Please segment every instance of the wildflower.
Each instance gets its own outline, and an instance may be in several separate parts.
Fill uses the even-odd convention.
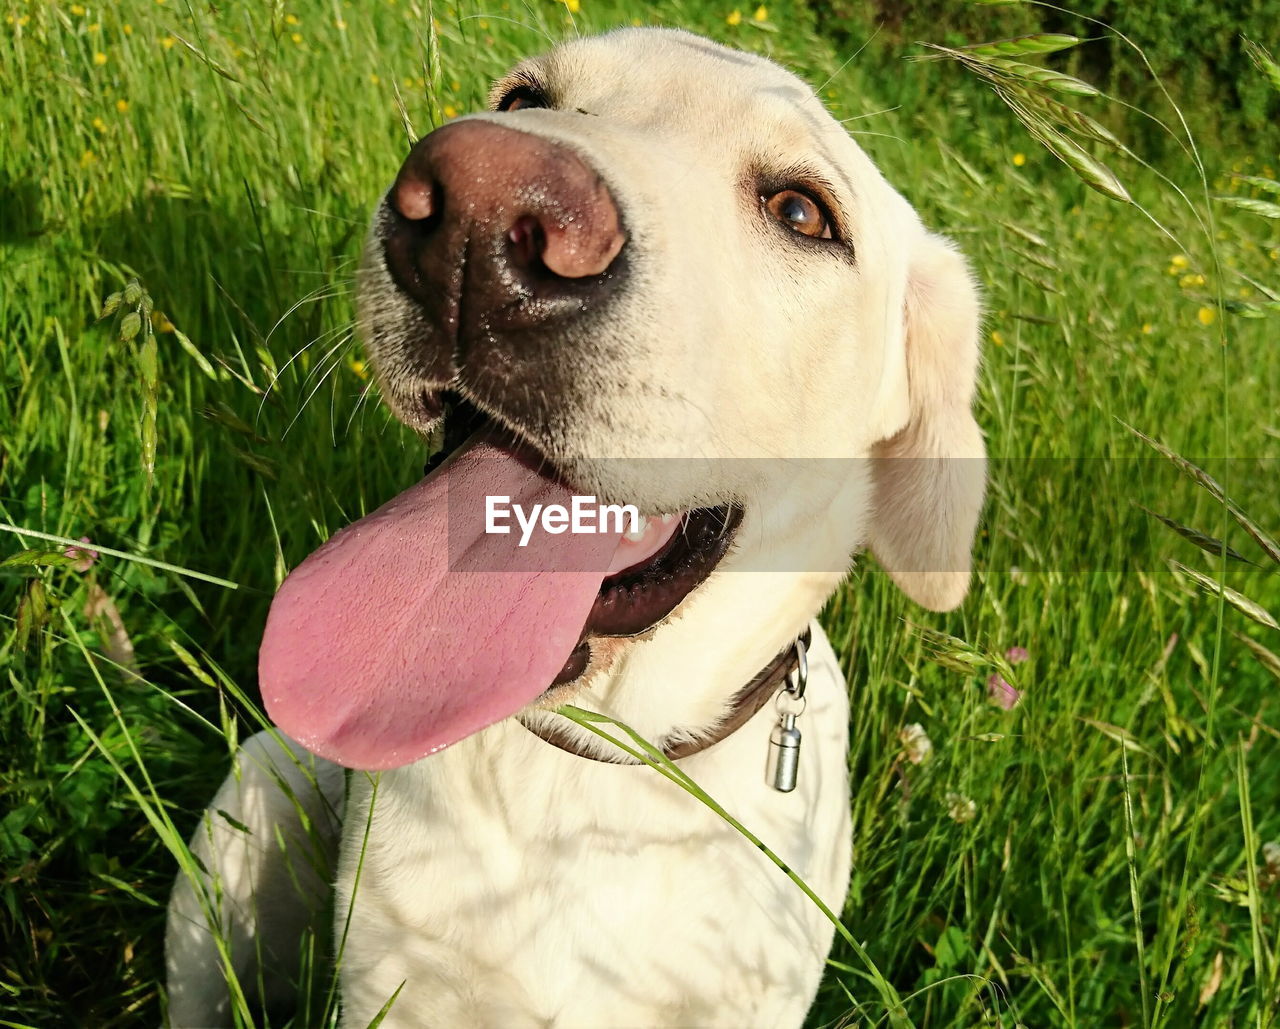
[[[303,39],[302,35],[297,32],[293,32],[290,37],[293,43],[297,44],[301,44]]]
[[[1170,266],[1175,272],[1183,270],[1189,266],[1189,260],[1184,254],[1174,254],[1170,260]]]
[[[80,161],[80,166],[84,168],[97,162],[98,158],[94,152],[90,150],[85,150],[81,156]]]
[[[580,10],[580,0],[559,0],[567,9],[571,13],[578,13]]]
[[[1180,287],[1184,289],[1203,286],[1206,280],[1202,274],[1189,274],[1182,277],[1179,283]]]
[[[78,17],[86,15],[86,8],[79,4],[73,4],[70,8],[71,14]]]
[[[768,17],[768,13],[767,8],[763,5],[759,5],[753,15],[753,20],[759,23],[767,21]]]
[[[87,26],[87,31],[90,33],[96,33],[101,31],[101,23],[94,23]]]
[[[908,761],[913,764],[919,765],[929,758],[933,750],[932,742],[920,723],[911,723],[899,731],[898,737]]]
[[[1012,665],[1016,665],[1029,659],[1029,653],[1025,647],[1015,645],[1009,648],[1006,652],[1005,656],[1007,661]]]
[[[1148,335],[1152,333],[1153,329],[1152,325],[1149,323],[1143,323],[1141,330],[1141,334]]]
[[[122,27],[123,33],[127,36],[131,36],[133,32],[132,24],[126,23]]]
[[[100,117],[95,117],[92,121],[92,125],[97,131],[106,133],[108,127],[105,121]]]
[[[1021,167],[1025,165],[1027,159],[1025,154],[1021,152],[1016,152],[1012,158],[1012,163],[1017,167]]]
[[[738,9],[734,9],[726,18],[727,25],[736,26],[740,24],[742,19],[741,13]]]
[[[443,109],[444,117],[449,119],[456,118],[459,112],[453,105],[445,105]]]
[[[122,98],[116,100],[115,107],[117,112],[122,114],[128,111],[129,105],[128,101]]]
[[[988,698],[990,702],[1008,712],[1018,705],[1021,699],[1021,693],[998,673],[993,673],[988,680]]]
[[[366,367],[366,363],[362,360],[357,358],[353,358],[347,363],[355,375],[362,380],[368,379],[368,373]]]
[[[380,84],[380,77],[375,73],[371,73],[369,77],[371,84],[375,85],[375,86]]]
[[[949,791],[946,795],[946,802],[948,810],[948,815],[955,823],[962,824],[972,821],[976,817],[977,811],[976,805],[973,800],[962,794]]]
[[[290,13],[285,16],[284,22],[291,26],[298,26],[300,22],[296,15]]]
[[[103,52],[96,52],[93,56],[92,60],[94,65],[101,66],[106,64],[108,60],[108,56]]]
[[[1005,341],[1002,333],[995,329],[991,334],[991,340],[994,345],[999,346],[1003,346]]]
[[[161,39],[161,45],[166,50],[170,49],[176,44],[176,39],[171,36],[167,36]]]
[[[1216,319],[1216,313],[1213,308],[1202,306],[1197,313],[1197,318],[1200,323],[1205,326],[1212,325]]]
[[[87,547],[67,546],[63,552],[66,557],[73,559],[72,570],[82,573],[87,572],[99,558],[99,553]],[[86,536],[81,536],[80,541],[85,544],[90,544],[90,539]]]

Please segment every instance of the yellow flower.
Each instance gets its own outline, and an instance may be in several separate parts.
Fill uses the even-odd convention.
[[[70,8],[71,13],[75,16],[83,16],[86,12],[86,8],[78,4],[73,4]]]
[[[450,88],[454,93],[459,92],[462,88],[462,83],[455,79],[450,82]]]
[[[133,35],[133,30],[132,25],[127,23],[122,26],[122,30],[125,35]]]
[[[91,124],[98,132],[106,132],[108,127],[105,121],[100,117],[95,117]]]
[[[443,110],[444,117],[451,119],[458,116],[458,110],[452,105],[445,105]]]
[[[1184,255],[1180,254],[1176,254],[1171,257],[1170,262],[1171,267],[1178,270],[1186,268],[1189,264],[1189,259]]]
[[[101,66],[107,64],[108,58],[106,54],[102,52],[96,52],[92,58],[94,65]]]
[[[173,47],[177,40],[171,36],[167,36],[161,39],[161,44],[163,48],[167,50]]]
[[[303,39],[301,33],[293,32],[290,37],[292,41],[296,44],[301,44]]]
[[[97,161],[97,156],[90,150],[85,150],[82,155],[80,161],[81,167],[87,167]]]
[[[1144,323],[1141,328],[1142,334],[1147,335],[1151,334],[1153,330],[1152,324],[1148,323]]]
[[[101,23],[95,23],[87,26],[87,31],[90,33],[98,33],[101,29]]]
[[[1251,290],[1247,287],[1240,287],[1238,290],[1238,296],[1243,299],[1248,298],[1251,294]]]
[[[1280,261],[1280,249],[1271,249],[1269,252],[1270,259],[1274,261]]]
[[[740,24],[742,19],[741,13],[738,9],[734,9],[726,18],[727,25],[736,26]]]
[[[285,23],[291,26],[296,26],[300,24],[299,19],[293,14],[287,14],[284,19]]]
[[[1205,306],[1201,306],[1197,313],[1197,319],[1203,325],[1208,326],[1213,324],[1216,319],[1216,312],[1212,308]]]
[[[365,362],[357,358],[353,358],[347,363],[356,376],[363,380],[367,379],[368,375]]]
[[[375,73],[371,73],[369,77],[371,84],[376,85],[380,84],[380,77]]]
[[[1024,153],[1018,152],[1012,156],[1012,163],[1017,167],[1021,167],[1025,165],[1027,159]]]
[[[991,340],[994,345],[999,346],[1003,346],[1005,341],[1002,333],[997,330],[991,332]]]
[[[1202,286],[1205,284],[1205,277],[1201,274],[1187,274],[1181,278],[1179,283],[1180,287],[1184,289]]]
[[[636,27],[639,27],[643,25],[643,20],[637,17],[632,19],[631,24]]]
[[[122,98],[116,101],[115,105],[117,112],[123,114],[129,109],[129,102]]]
[[[562,0],[570,13],[579,13],[580,9],[580,0]]]
[[[335,27],[340,31],[345,31],[347,28],[347,24],[345,20],[340,18],[335,20]]]
[[[762,5],[758,6],[753,15],[753,19],[757,22],[765,22],[768,18],[768,12],[766,6]]]

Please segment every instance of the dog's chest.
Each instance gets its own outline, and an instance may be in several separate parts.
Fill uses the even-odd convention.
[[[750,843],[700,803],[647,769],[606,766],[558,753],[549,761],[545,746],[515,723],[506,723],[432,760],[382,777],[343,961],[343,999],[350,1024],[365,1024],[404,982],[387,1025],[606,1025],[799,1025],[816,987],[832,931],[809,901]],[[712,777],[702,784],[748,820],[838,908],[847,876],[847,836],[841,838],[839,810],[827,820],[812,818],[819,784],[790,796],[762,793],[752,759],[753,776]],[[367,786],[354,794],[339,881],[338,922],[341,933],[370,794]],[[755,753],[761,722],[721,746]],[[720,753],[714,768],[735,769],[733,753]]]

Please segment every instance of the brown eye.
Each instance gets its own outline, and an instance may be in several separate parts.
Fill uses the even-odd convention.
[[[763,199],[765,207],[773,218],[796,233],[814,238],[833,239],[833,233],[828,219],[821,206],[811,197],[796,190],[787,189]]]
[[[529,86],[521,86],[513,89],[504,96],[497,106],[497,111],[514,111],[527,108],[545,108],[550,106],[545,96],[539,91]]]

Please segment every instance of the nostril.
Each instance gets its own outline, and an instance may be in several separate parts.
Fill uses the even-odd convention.
[[[512,245],[512,257],[519,267],[527,269],[542,263],[542,258],[546,243],[546,236],[538,219],[531,215],[523,215],[517,219],[508,233],[508,238]]]
[[[430,180],[402,173],[394,185],[391,194],[391,203],[394,209],[405,218],[414,221],[425,220],[436,214],[440,205],[436,195],[437,191],[436,184]]]

